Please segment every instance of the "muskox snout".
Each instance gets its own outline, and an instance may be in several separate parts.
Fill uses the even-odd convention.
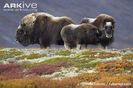
[[[106,32],[109,34],[112,34],[112,28],[108,28],[107,30],[106,28]]]
[[[20,43],[21,41],[22,43],[22,36],[24,32],[24,30],[22,30],[21,26],[18,26],[17,31],[16,29],[16,34],[15,38],[16,36],[16,41]]]
[[[113,34],[113,28],[110,24],[110,26],[105,26],[105,31],[104,29],[105,33],[105,34],[107,38],[111,38]]]
[[[24,29],[23,30],[21,26],[18,26],[18,28],[16,32],[16,36],[19,35],[26,35],[26,31]]]
[[[113,36],[113,32],[111,31],[105,31],[105,34],[106,38],[112,38]]]

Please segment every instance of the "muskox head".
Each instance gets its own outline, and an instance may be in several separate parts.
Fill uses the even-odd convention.
[[[16,41],[17,41],[24,46],[28,46],[28,45],[33,43],[32,38],[32,36],[31,38],[34,29],[34,25],[36,18],[33,13],[31,14],[29,14],[25,16],[22,18],[20,23],[17,29],[16,34]]]
[[[112,38],[113,36],[114,30],[114,26],[112,22],[105,22],[104,27],[103,25],[103,30],[106,37],[107,38]]]
[[[103,21],[99,30],[102,32],[102,36],[106,37],[107,38],[112,38],[114,33],[114,27],[115,23],[113,19],[114,18],[108,18],[110,17],[106,18],[103,20]]]
[[[99,15],[95,18],[83,18],[80,23],[82,24],[83,23],[90,23],[94,25],[99,28],[99,32],[101,33],[101,37],[106,38],[112,38],[113,36],[114,29],[115,23],[113,17],[110,16],[106,14],[101,14]]]
[[[110,16],[106,14],[101,14],[97,16],[95,21],[91,23],[98,27],[100,32],[101,32],[101,37],[106,38],[112,38],[113,36],[115,24],[115,22],[112,16]]]

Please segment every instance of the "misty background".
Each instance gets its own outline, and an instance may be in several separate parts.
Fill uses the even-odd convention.
[[[115,41],[111,44],[110,48],[115,48],[119,49],[126,48],[132,48],[133,46],[133,0],[20,0],[0,0],[0,47],[13,47],[22,48],[24,47],[15,41],[15,36],[16,30],[19,24],[21,18],[29,13],[35,12],[33,11],[3,11],[3,7],[5,4],[6,3],[15,2],[15,3],[24,1],[26,3],[37,3],[38,5],[37,12],[46,12],[55,16],[68,16],[72,18],[77,24],[80,23],[80,20],[85,17],[95,17],[100,14],[103,13],[109,14],[110,15],[114,17],[116,22],[115,39]],[[32,45],[25,48],[32,47],[40,47],[37,45]]]

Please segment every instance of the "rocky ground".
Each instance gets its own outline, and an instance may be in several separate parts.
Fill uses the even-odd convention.
[[[8,88],[8,86],[13,86],[13,88],[44,88],[45,85],[45,87],[46,88],[57,88],[56,86],[58,85],[58,88],[73,88],[77,88],[77,85],[81,84],[79,85],[85,86],[84,82],[90,83],[88,82],[109,83],[131,83],[133,80],[133,49],[127,49],[119,50],[111,49],[113,50],[93,49],[87,49],[76,51],[78,50],[74,50],[54,49],[27,49],[7,48],[1,48],[0,51],[0,88]],[[22,87],[21,83],[24,83],[25,85],[29,84],[33,87]],[[49,87],[52,86],[48,83],[56,84],[57,81],[59,83],[55,86]],[[19,84],[13,84],[16,80]],[[34,83],[34,81],[37,81],[38,79],[38,84]],[[31,81],[25,82],[25,80],[33,80]],[[47,83],[43,85],[42,81]],[[39,85],[42,83],[42,86]],[[65,86],[69,86],[70,87],[65,87]],[[68,80],[70,80],[70,84]],[[62,87],[60,86],[65,85]],[[15,87],[18,86],[20,87]]]

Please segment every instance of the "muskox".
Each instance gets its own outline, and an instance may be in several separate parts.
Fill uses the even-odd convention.
[[[99,30],[99,41],[100,39],[99,43],[99,45],[100,43],[102,47],[106,48],[106,46],[110,45],[114,40],[114,34],[115,22],[113,17],[109,15],[105,14],[101,14],[99,15],[95,18],[84,18],[81,20],[81,24],[84,23],[90,23],[97,27]]]
[[[72,19],[68,17],[64,16],[60,17],[56,17],[47,13],[41,12],[37,12],[39,13],[32,13],[27,15],[22,18],[19,26],[18,27],[16,34],[16,40],[21,44],[24,46],[27,46],[31,44],[40,44],[40,47],[43,48],[49,47],[52,43],[53,44],[63,45],[63,42],[60,35],[60,32],[63,27],[69,24],[73,23]]]
[[[81,49],[81,45],[85,45],[87,47],[88,44],[97,44],[99,40],[98,37],[99,32],[98,31],[97,27],[93,26],[95,25],[89,24],[87,24],[83,23],[85,24],[81,24],[77,25],[75,24],[70,24],[64,27],[63,28],[61,31],[61,36],[64,42],[64,47],[67,49],[72,49],[77,47],[77,49]]]

